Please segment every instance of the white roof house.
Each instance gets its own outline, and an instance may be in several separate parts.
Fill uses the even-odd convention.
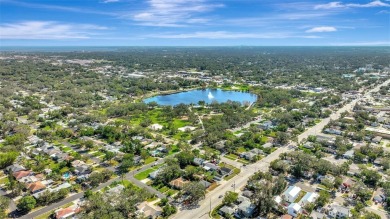
[[[164,127],[161,125],[156,123],[156,124],[151,125],[150,128],[151,129],[157,131],[162,129]]]
[[[295,200],[298,196],[301,190],[302,189],[296,186],[290,186],[283,194],[282,196],[284,199],[285,200],[292,203],[292,202],[296,201]]]
[[[196,129],[196,127],[190,126],[185,126],[177,129],[180,131],[185,132],[192,131]]]
[[[280,204],[282,202],[282,198],[280,196],[276,196],[274,199],[274,201],[278,204]]]
[[[300,214],[302,212],[302,208],[301,205],[300,205],[296,203],[292,203],[288,206],[287,210],[288,214],[290,214],[292,216],[297,217],[299,213]]]
[[[331,218],[340,218],[350,217],[351,215],[350,210],[347,208],[342,206],[336,205],[332,205],[330,208],[329,213],[328,213]]]
[[[304,206],[309,203],[314,203],[317,199],[319,197],[318,193],[313,192],[309,192],[305,194],[299,202],[300,205],[303,206]]]

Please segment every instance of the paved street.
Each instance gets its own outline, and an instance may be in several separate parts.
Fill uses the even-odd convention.
[[[367,92],[361,97],[354,100],[347,104],[343,107],[337,111],[331,114],[330,117],[323,119],[321,122],[310,128],[303,133],[298,136],[298,140],[300,143],[303,139],[307,139],[309,135],[316,135],[322,132],[322,129],[328,124],[331,119],[334,120],[340,118],[341,114],[342,113],[346,111],[352,111],[353,108],[357,102],[361,100],[370,96],[372,92],[377,92],[380,88],[381,87],[386,85],[390,83],[390,80],[388,80],[383,83],[377,86],[371,90]]]
[[[230,180],[221,182],[221,185],[206,195],[206,198],[199,203],[200,207],[195,209],[187,210],[181,210],[173,217],[178,219],[187,218],[209,218],[210,206],[212,210],[223,200],[217,197],[223,195],[228,191],[233,191],[234,189],[233,183],[235,185],[235,190],[237,191],[241,188],[245,186],[250,176],[259,170],[263,171],[267,171],[269,167],[269,163],[274,160],[278,158],[281,153],[288,152],[293,150],[287,147],[282,147],[275,151],[265,158],[258,162],[253,164],[248,165],[245,167],[241,168],[241,173]]]
[[[228,182],[222,182],[222,184],[214,190],[206,195],[206,198],[199,203],[200,207],[195,209],[187,210],[181,210],[173,217],[178,219],[187,218],[209,218],[209,214],[210,210],[214,209],[222,200],[217,197],[222,196],[228,191],[233,191],[233,184],[235,184],[236,190],[245,186],[249,177],[259,170],[264,171],[268,171],[269,163],[278,158],[281,153],[292,151],[292,148],[286,146],[281,148],[280,148],[258,162],[247,166],[248,167],[243,168],[240,174],[234,177]],[[300,141],[310,135],[314,135],[320,133],[325,125],[332,119],[334,120],[339,118],[342,112],[352,110],[356,102],[360,100],[360,98],[354,100],[350,103],[346,105],[333,114],[328,118],[324,119],[319,123],[305,131],[305,132],[298,136],[298,140]],[[373,89],[367,92],[363,97],[369,96],[373,92],[378,91],[380,87],[389,84],[390,80],[389,80],[377,86]],[[234,131],[239,130],[243,127],[232,130]],[[246,126],[249,127],[250,124]],[[253,123],[257,121],[253,121]]]
[[[58,208],[68,203],[76,200],[83,197],[84,196],[84,192],[82,192],[66,198],[63,200],[59,202],[54,203],[50,205],[40,209],[36,211],[34,211],[26,215],[19,217],[21,219],[30,219],[38,216],[47,212],[49,212]],[[138,174],[136,173],[141,172],[152,167],[154,163],[150,163],[137,170],[134,170],[128,173],[124,176],[124,179],[127,179],[138,186],[146,189],[150,192],[157,195],[160,199],[166,196],[153,188],[142,183],[134,178],[133,175]],[[97,191],[107,186],[116,181],[118,181],[122,180],[120,176],[110,180],[105,183],[104,183],[93,189],[93,191]],[[163,159],[159,159],[161,160],[155,161],[159,164],[163,163]]]
[[[228,181],[224,181],[215,189],[206,195],[206,198],[199,203],[200,207],[195,209],[179,211],[174,217],[179,219],[186,218],[209,218],[208,214],[210,210],[216,207],[222,200],[218,197],[225,194],[227,191],[235,189],[237,190],[245,186],[249,177],[259,170],[264,171],[268,171],[269,163],[278,158],[281,153],[292,151],[293,149],[285,146],[278,149],[263,159],[253,164],[248,165],[245,167],[241,168],[241,173]],[[373,92],[378,91],[380,87],[389,84],[390,80],[389,80],[369,91],[362,97],[354,100],[333,114],[328,118],[324,119],[319,123],[305,131],[305,132],[298,136],[299,142],[310,135],[314,135],[320,133],[324,126],[332,119],[334,120],[339,118],[342,112],[351,110],[357,102],[363,98],[368,97]],[[82,197],[85,193],[81,192],[56,203],[50,205],[21,217],[23,219],[30,219],[50,211],[54,210],[59,207]],[[164,197],[166,196],[153,188],[142,183],[135,179],[134,176],[137,173],[152,167],[153,163],[144,166],[140,169],[132,171],[126,174],[124,178],[129,180],[138,186],[146,188],[149,191],[155,194],[159,197]],[[112,182],[122,180],[118,177],[105,182],[93,190],[96,191],[111,184]],[[249,127],[252,124],[261,121],[261,117],[239,128],[231,130],[236,131]],[[237,162],[223,159],[223,161],[236,167],[240,167]],[[163,158],[156,162],[162,164],[163,162]]]

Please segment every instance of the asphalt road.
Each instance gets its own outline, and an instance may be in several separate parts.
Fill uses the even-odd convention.
[[[24,215],[17,218],[24,219],[30,219],[54,210],[70,202],[72,202],[84,196],[84,192],[81,192],[66,198],[60,201],[32,212],[26,215]],[[128,172],[124,177],[124,179],[127,179],[138,186],[146,189],[150,192],[157,195],[160,199],[161,198],[165,197],[165,195],[159,192],[152,187],[148,186],[137,180],[133,177],[136,174],[150,168],[151,167],[156,163],[161,164],[165,160],[161,159],[157,161],[144,166],[142,168]],[[107,186],[116,181],[119,181],[123,179],[121,177],[117,177],[115,178],[110,180],[104,183],[93,189],[93,191],[97,191]]]
[[[307,139],[310,135],[316,135],[322,132],[322,129],[328,124],[331,119],[334,120],[340,118],[341,114],[342,113],[346,111],[352,111],[353,108],[357,102],[365,98],[370,97],[371,93],[379,91],[380,87],[384,86],[390,83],[390,80],[388,80],[383,83],[377,86],[371,90],[367,92],[359,98],[356,99],[347,104],[343,107],[337,111],[333,113],[327,118],[323,119],[321,122],[310,128],[300,135],[298,136],[298,140],[300,143],[303,139]]]
[[[237,191],[245,186],[250,176],[252,176],[255,172],[260,171],[268,171],[269,166],[270,162],[278,158],[281,153],[292,151],[294,149],[287,147],[281,147],[263,159],[254,164],[250,164],[245,167],[241,167],[241,173],[228,181],[222,181],[220,185],[212,191],[206,194],[206,198],[199,203],[199,207],[195,209],[181,209],[173,218],[181,219],[186,218],[209,218],[210,209],[214,209],[223,199],[219,197],[224,195],[227,191]]]
[[[213,209],[222,201],[219,197],[224,195],[227,191],[241,188],[245,186],[250,176],[259,170],[268,171],[269,163],[278,158],[281,153],[292,151],[292,149],[288,147],[281,147],[260,161],[256,163],[248,165],[242,169],[241,173],[228,181],[224,181],[215,189],[206,195],[206,198],[199,203],[200,207],[195,209],[187,210],[184,209],[178,212],[174,217],[179,219],[186,218],[209,218],[208,214],[211,208]],[[361,98],[353,100],[353,101],[334,113],[328,118],[324,119],[319,123],[307,130],[302,134],[298,136],[298,140],[300,141],[310,135],[314,135],[322,131],[322,129],[330,120],[339,118],[342,112],[352,110],[357,101],[369,96],[373,92],[378,91],[380,87],[389,84],[390,80],[389,80],[377,86],[368,92]],[[45,213],[56,209],[63,205],[83,197],[84,192],[81,192],[67,198],[59,202],[50,205],[20,217],[22,219],[30,219]],[[133,175],[149,168],[154,164],[152,163],[142,167],[141,169],[132,171],[126,174],[125,178],[139,186],[146,188],[147,190],[156,194],[160,197],[166,197],[153,188],[136,180]],[[109,181],[98,186],[94,191],[101,189],[111,184],[112,182],[122,180],[118,177]],[[249,127],[250,123],[258,122],[257,120],[245,125]],[[159,159],[158,163],[163,163],[163,159]]]
[[[280,148],[258,162],[247,166],[241,169],[241,173],[233,178],[227,182],[222,182],[221,185],[216,188],[210,193],[206,194],[206,198],[199,203],[199,207],[195,209],[181,209],[173,218],[181,219],[186,218],[200,218],[202,219],[209,218],[209,212],[221,203],[222,199],[218,197],[224,196],[227,191],[237,190],[245,186],[250,176],[259,170],[264,171],[268,171],[269,165],[272,161],[278,158],[281,153],[292,151],[294,147],[289,147],[285,146]],[[298,137],[299,141],[307,137],[321,132],[324,126],[332,119],[338,119],[342,112],[352,110],[356,103],[363,98],[359,98],[354,100],[340,109],[336,112],[330,115],[330,117],[322,120],[321,122],[310,128],[300,135]],[[367,92],[363,97],[367,97],[373,92],[378,91],[380,87],[389,84],[390,80],[389,80],[377,86],[373,89]]]

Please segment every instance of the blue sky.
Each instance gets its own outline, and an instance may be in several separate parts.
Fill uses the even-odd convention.
[[[304,0],[300,1],[254,0],[227,0],[223,1],[215,0],[0,0],[0,46],[214,46],[259,45],[263,46],[304,45],[390,45],[390,0],[346,0],[326,1]]]

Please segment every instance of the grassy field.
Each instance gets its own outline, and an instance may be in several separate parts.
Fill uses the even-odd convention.
[[[231,153],[224,156],[227,158],[233,160],[235,160],[239,158],[237,155]]]
[[[237,148],[237,153],[242,153],[247,151],[244,147],[241,147]]]
[[[157,166],[150,168],[142,172],[138,173],[134,176],[137,180],[141,180],[146,179],[149,175],[151,173],[157,170],[161,165],[157,165]]]
[[[176,153],[180,151],[179,147],[176,145],[172,145],[172,146],[169,152],[168,151],[168,155],[170,155]]]
[[[145,164],[148,164],[153,162],[157,160],[157,158],[153,157],[149,157],[145,159]]]

